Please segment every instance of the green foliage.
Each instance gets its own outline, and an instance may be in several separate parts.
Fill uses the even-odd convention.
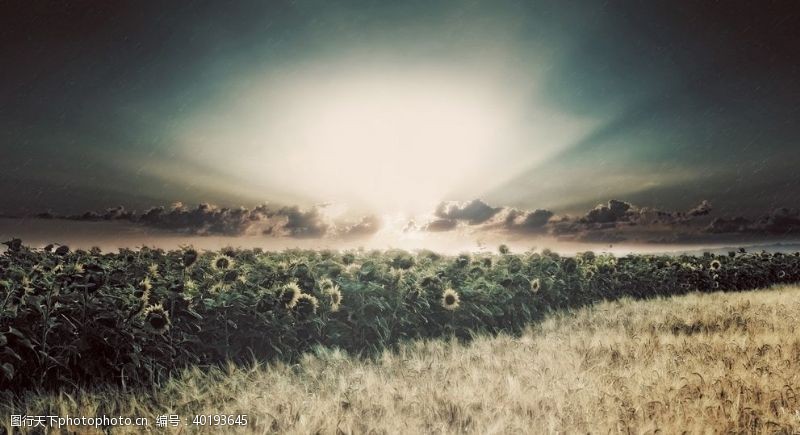
[[[518,333],[551,310],[570,308],[623,296],[648,297],[703,291],[751,289],[800,280],[800,259],[797,255],[732,253],[727,256],[629,256],[620,258],[590,253],[565,258],[551,252],[495,255],[479,254],[448,257],[425,251],[416,254],[400,251],[379,252],[287,251],[275,253],[227,248],[221,251],[200,253],[190,248],[172,251],[145,248],[104,254],[98,250],[73,252],[67,248],[32,250],[15,241],[0,258],[0,388],[17,392],[34,388],[49,389],[107,383],[130,387],[154,385],[187,365],[277,359],[292,362],[317,345],[335,347],[363,356],[394,347],[405,340],[451,336],[467,340],[476,333]]]

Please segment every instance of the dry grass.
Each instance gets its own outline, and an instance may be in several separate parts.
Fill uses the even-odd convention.
[[[101,391],[72,396],[30,395],[12,408],[0,408],[0,416],[13,413],[42,414],[149,416],[152,424],[158,414],[249,414],[248,432],[307,433],[557,433],[660,432],[795,433],[800,429],[800,288],[782,288],[755,292],[700,294],[658,300],[609,302],[575,312],[554,315],[522,337],[482,337],[467,345],[438,341],[414,343],[372,362],[359,361],[335,351],[320,351],[295,366],[279,365],[202,372],[196,369],[153,392],[126,395],[115,391]]]

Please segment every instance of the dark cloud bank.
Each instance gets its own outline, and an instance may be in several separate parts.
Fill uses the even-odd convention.
[[[751,237],[775,237],[800,235],[800,210],[786,208],[780,208],[754,219],[742,216],[726,217],[714,217],[711,203],[705,200],[693,208],[683,211],[671,211],[648,207],[640,207],[624,201],[612,200],[597,206],[580,216],[558,216],[551,211],[541,209],[527,210],[505,207],[493,207],[477,199],[466,203],[450,202],[440,204],[435,211],[433,220],[422,226],[422,230],[438,232],[465,229],[473,231],[495,231],[518,237],[537,235],[548,235],[564,240],[605,243],[632,241],[656,243],[685,243]]]
[[[322,211],[323,206],[317,206],[305,209],[295,206],[279,206],[261,205],[251,209],[243,207],[235,208],[221,208],[203,202],[192,209],[179,203],[169,207],[157,206],[140,213],[128,210],[121,206],[107,209],[101,212],[90,211],[77,215],[58,215],[50,212],[40,213],[34,217],[44,219],[62,219],[84,221],[123,221],[164,230],[197,235],[215,235],[238,236],[263,234],[278,237],[307,238],[368,236],[376,232],[380,227],[380,220],[374,216],[366,216],[355,222],[333,222],[327,219]]]
[[[672,211],[649,207],[640,207],[625,201],[611,200],[577,216],[558,215],[547,209],[526,210],[509,207],[492,206],[479,199],[466,202],[442,202],[434,211],[431,219],[422,223],[410,222],[405,230],[418,230],[432,232],[464,231],[470,233],[493,233],[503,237],[524,238],[550,236],[565,241],[608,243],[628,241],[656,243],[699,243],[720,240],[735,241],[739,239],[800,236],[800,210],[780,208],[756,218],[740,216],[714,216],[712,205],[707,200],[685,211]],[[252,208],[221,208],[205,203],[190,208],[179,203],[169,207],[154,207],[140,213],[120,207],[109,208],[102,212],[90,211],[76,215],[61,215],[45,212],[33,217],[44,219],[63,219],[83,221],[123,221],[157,229],[196,235],[221,235],[232,236],[261,235],[296,238],[354,238],[371,236],[381,228],[382,222],[377,216],[369,215],[353,221],[331,221],[324,213],[324,205],[303,209],[297,206],[282,206],[262,205]]]

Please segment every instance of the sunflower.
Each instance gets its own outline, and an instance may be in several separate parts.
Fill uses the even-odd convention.
[[[149,298],[151,293],[152,285],[149,278],[147,276],[140,284],[138,289],[134,293],[135,296],[142,301],[143,304],[148,304]]]
[[[171,324],[168,312],[164,308],[162,304],[148,306],[143,312],[143,315],[145,319],[145,328],[154,333],[159,334],[163,334],[169,329]]]
[[[779,271],[777,275],[779,279],[784,279],[786,276],[786,272],[782,270],[780,271]]]
[[[406,271],[402,269],[392,267],[391,269],[390,267],[389,273],[391,277],[395,282],[399,282],[401,280],[405,277]]]
[[[22,246],[22,240],[18,238],[14,238],[14,239],[1,243],[8,246],[8,250],[12,252],[16,252],[20,250]]]
[[[289,283],[282,288],[279,296],[281,301],[285,307],[289,309],[294,308],[302,292],[299,286],[295,283]]]
[[[715,271],[720,269],[721,267],[721,265],[720,261],[716,260],[713,260],[710,264],[710,269]]]
[[[413,303],[419,299],[423,294],[423,290],[415,284],[412,284],[405,295],[405,300],[409,303]]]
[[[240,276],[237,270],[232,269],[225,272],[222,277],[222,281],[226,284],[228,285],[232,284],[237,281],[240,277]]]
[[[190,248],[183,252],[182,261],[185,268],[192,266],[196,261],[198,257],[198,253],[196,249]]]
[[[329,278],[324,278],[319,281],[319,288],[324,292],[326,292],[334,287],[335,285],[331,279]]]
[[[158,277],[159,265],[155,263],[153,263],[148,266],[147,271],[148,269],[148,275],[152,277]]]
[[[535,278],[535,279],[531,281],[530,288],[531,292],[534,293],[538,293],[538,292],[541,288],[541,282],[539,278]]]
[[[231,269],[235,264],[232,258],[222,254],[218,254],[212,259],[211,264],[212,269],[216,271],[225,271]]]
[[[316,313],[319,304],[317,298],[311,295],[307,294],[300,294],[297,298],[296,302],[293,308],[298,313],[303,316],[308,316]]]
[[[214,284],[209,288],[209,292],[212,293],[222,293],[228,291],[231,287],[232,286],[224,281],[219,281]]]
[[[198,286],[196,282],[190,278],[185,281],[184,286],[185,290],[183,294],[184,299],[189,300],[198,294]]]
[[[31,293],[34,289],[32,285],[32,281],[30,277],[28,275],[24,275],[21,280],[20,283],[22,290],[23,288],[26,293]]]
[[[341,305],[342,299],[342,295],[341,291],[338,286],[334,285],[333,287],[326,290],[326,294],[330,297],[331,312],[337,312]]]
[[[453,288],[448,288],[443,292],[441,301],[442,307],[448,310],[454,310],[458,308],[460,303],[460,299],[459,295]]]

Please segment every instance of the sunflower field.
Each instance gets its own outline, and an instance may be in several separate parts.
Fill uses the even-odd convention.
[[[299,251],[268,252],[227,248],[217,252],[199,252],[191,247],[169,251],[145,248],[103,254],[99,249],[73,251],[64,245],[31,250],[15,238],[0,259],[0,389],[15,392],[31,389],[79,388],[90,385],[112,384],[130,388],[154,386],[185,366],[272,360],[294,361],[315,346],[338,348],[356,355],[370,356],[408,340],[453,336],[466,341],[477,333],[519,333],[549,312],[622,297],[641,298],[681,294],[695,291],[744,290],[800,281],[800,255],[736,252],[727,255],[679,256],[632,255],[620,258],[588,252],[565,258],[549,251],[512,254],[502,248],[499,254],[464,254],[448,257],[428,251]]]

